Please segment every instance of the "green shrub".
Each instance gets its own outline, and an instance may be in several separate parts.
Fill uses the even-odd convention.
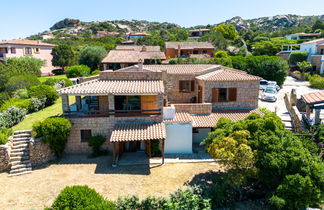
[[[41,99],[33,97],[33,98],[30,99],[30,107],[29,105],[28,109],[30,113],[39,111],[45,108],[46,98],[43,98]]]
[[[309,76],[308,78],[310,85],[313,88],[324,89],[324,77],[321,76],[316,74],[317,75]]]
[[[101,149],[101,147],[106,140],[105,137],[99,135],[97,136],[93,136],[88,139],[88,144],[91,148],[92,147],[93,152],[93,156],[99,156],[104,153]]]
[[[293,73],[297,74],[301,74],[301,72],[299,71],[294,71]]]
[[[224,58],[229,57],[229,54],[225,51],[216,51],[218,52],[214,53],[214,57],[217,58]]]
[[[25,109],[23,109],[13,106],[11,106],[6,110],[0,113],[0,127],[5,127],[9,128],[15,125],[23,120],[27,112]]]
[[[9,107],[14,106],[18,108],[24,109],[28,111],[29,111],[29,108],[31,104],[31,101],[29,99],[15,100],[17,99],[13,99],[6,101],[1,107],[0,111],[3,111],[8,109]]]
[[[48,79],[44,82],[42,83],[45,85],[53,86],[53,87],[58,84],[59,86],[59,88],[67,87],[73,85],[73,82],[70,80],[66,78],[64,79],[48,78],[50,79]]]
[[[25,99],[29,98],[28,91],[27,89],[19,89],[15,92],[14,97],[20,99]]]
[[[51,71],[53,72],[52,73],[55,75],[63,75],[64,74],[64,70],[62,69],[55,69]]]
[[[140,209],[141,209],[141,203],[138,197],[133,195],[134,196],[123,197],[119,197],[116,205],[117,209],[122,210]]]
[[[42,136],[44,142],[49,143],[50,148],[54,152],[56,156],[60,157],[62,154],[65,148],[66,143],[69,135],[71,126],[72,126],[69,120],[65,118],[61,117],[50,117],[39,123],[39,122],[34,124],[33,127],[33,131],[35,132],[34,136],[38,137]]]
[[[52,209],[56,210],[60,210],[64,209],[67,210],[72,209],[86,209],[90,210],[101,209],[105,209],[110,210],[115,209],[115,207],[114,203],[106,200],[99,194],[93,189],[92,189],[87,186],[71,186],[69,187],[65,187],[60,193],[52,205]]]
[[[289,64],[292,65],[297,65],[298,62],[302,62],[307,60],[308,54],[307,52],[299,51],[295,51],[291,53],[289,57]]]
[[[82,77],[91,75],[90,74],[91,70],[88,66],[84,65],[73,65],[75,66],[68,67],[66,71],[66,76],[69,78]]]
[[[46,98],[46,102],[45,105],[48,106],[49,106],[55,103],[59,96],[55,89],[55,88],[52,87],[47,85],[37,85],[39,86],[35,86],[31,87],[28,93],[30,97],[35,97],[41,99]]]
[[[40,83],[37,77],[37,76],[30,74],[22,74],[18,75],[15,75],[9,78],[9,79],[5,85],[5,87],[6,91],[10,91],[9,92],[18,90],[19,89],[28,89],[33,86],[39,85]]]
[[[91,72],[91,76],[99,75],[101,71],[100,70],[96,70]]]
[[[8,129],[4,127],[1,129],[0,130],[0,145],[5,144],[6,144],[7,140],[8,140],[9,136],[11,136],[13,133],[12,129]]]

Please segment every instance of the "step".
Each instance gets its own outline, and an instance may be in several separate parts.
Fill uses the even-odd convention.
[[[32,168],[30,167],[24,167],[26,168],[21,168],[10,170],[10,172],[8,173],[13,174],[27,171],[32,171]]]
[[[14,149],[12,150],[16,149],[23,148],[28,148],[29,146],[29,144],[22,142],[18,143],[20,144],[16,144],[10,148]]]
[[[29,152],[29,147],[21,147],[19,148],[14,148],[10,151],[13,153],[22,152],[26,151],[24,152]]]
[[[14,131],[14,134],[29,133],[33,132],[31,131],[33,130],[17,130],[19,131]]]
[[[29,159],[27,160],[17,160],[9,162],[11,163],[11,166],[13,166],[21,164],[27,164],[31,163]]]
[[[23,168],[31,168],[32,166],[30,162],[25,164],[20,164],[12,166],[11,165],[11,170],[13,170]]]
[[[16,161],[22,161],[29,160],[30,159],[29,155],[24,155],[26,156],[18,156],[10,157],[10,161],[13,161],[11,162]]]
[[[19,156],[17,157],[25,156],[29,154],[29,152],[26,152],[22,151],[20,152],[12,152],[10,153],[10,157],[16,157]]]
[[[14,137],[13,142],[25,141],[29,141],[31,139],[28,137],[25,137],[21,138],[15,138]]]
[[[32,173],[32,171],[25,171],[23,172],[12,174],[7,175],[10,177],[23,175]]]
[[[21,133],[23,134],[15,134],[14,133],[13,138],[28,137],[31,137],[31,134],[25,133]]]
[[[24,144],[30,145],[29,144],[30,141],[28,140],[19,140],[21,141],[17,141],[13,142],[13,146],[18,146]]]

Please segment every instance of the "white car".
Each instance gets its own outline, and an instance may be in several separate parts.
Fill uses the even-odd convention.
[[[280,86],[276,84],[278,83],[275,81],[268,81],[268,87],[271,88],[275,88],[277,92],[280,90]]]
[[[261,90],[265,90],[266,89],[268,85],[268,81],[266,80],[260,80],[259,90],[260,89]]]
[[[275,102],[277,99],[277,93],[276,89],[272,88],[267,88],[263,91],[262,96],[262,100],[267,101]]]

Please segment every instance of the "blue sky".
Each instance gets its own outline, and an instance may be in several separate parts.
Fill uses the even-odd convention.
[[[77,18],[83,21],[133,19],[155,21],[164,22],[164,21],[176,23],[186,27],[204,24],[215,24],[236,16],[240,16],[246,19],[282,14],[315,15],[320,15],[324,14],[324,9],[323,0],[238,0],[138,0],[62,0],[50,0],[46,1],[42,0],[4,0],[1,3],[1,10],[0,17],[1,19],[0,40],[24,37],[47,30],[56,22],[67,17],[72,18]]]

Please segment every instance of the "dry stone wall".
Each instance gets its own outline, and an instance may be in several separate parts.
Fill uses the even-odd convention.
[[[49,144],[47,143],[43,143],[41,140],[41,138],[36,138],[38,139],[31,138],[29,146],[30,152],[30,160],[32,164],[33,167],[38,166],[39,166],[48,162],[55,157],[54,156],[54,155],[50,149]]]

